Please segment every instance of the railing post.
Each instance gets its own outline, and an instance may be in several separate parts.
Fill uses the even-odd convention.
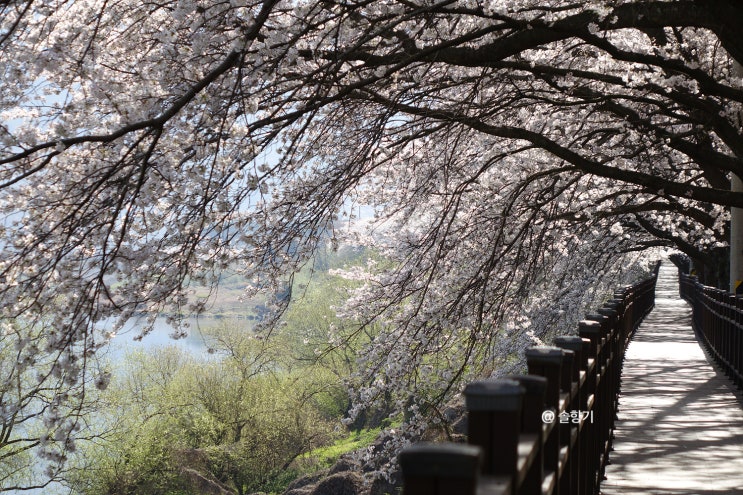
[[[624,352],[629,334],[623,327],[623,322],[618,320],[616,310],[606,306],[597,310],[597,314],[586,315],[586,320],[599,322],[601,326],[601,331],[603,343],[597,361],[607,368],[602,384],[607,390],[606,395],[611,401],[612,410],[616,410],[618,403],[618,397],[616,393],[611,393],[612,390],[618,390],[621,382],[621,370]]]
[[[600,442],[600,461],[598,477],[599,483],[604,477],[605,468],[611,448],[611,435],[615,425],[616,411],[618,406],[619,374],[621,370],[618,354],[614,352],[613,346],[607,345],[607,350],[601,353],[600,361],[603,367],[601,383],[599,387],[600,405],[597,409],[597,426]],[[613,323],[610,327],[609,334],[606,338],[607,344],[614,339],[622,339],[621,353],[623,357],[630,336],[618,337],[624,324],[622,314],[616,301],[610,301],[597,311],[608,317]]]
[[[732,340],[733,330],[734,312],[733,308],[735,296],[730,293],[722,293],[724,320],[723,343],[723,350],[722,354],[724,359],[728,377],[732,380],[734,380],[736,376],[736,370],[733,363],[733,344]]]
[[[398,457],[403,476],[403,494],[408,495],[475,495],[477,491],[477,483],[481,452],[479,448],[471,445],[448,443],[431,444],[427,443],[419,443],[404,449]]]
[[[642,312],[642,308],[635,299],[635,290],[633,286],[628,286],[614,292],[614,299],[622,302],[623,314],[623,325],[620,329],[620,335],[622,336],[631,334],[634,328],[634,322],[643,316],[642,314],[637,314]]]
[[[574,358],[573,380],[577,386],[577,390],[571,402],[570,409],[576,411],[589,412],[587,401],[588,397],[585,379],[581,383],[581,377],[586,375],[588,367],[587,353],[583,350],[589,343],[586,339],[576,336],[560,336],[555,339],[555,346],[574,352]],[[577,429],[578,438],[570,452],[571,477],[573,481],[569,493],[577,495],[583,495],[587,493],[584,473],[586,472],[588,464],[587,449],[588,428],[586,422],[582,421],[573,427]]]
[[[578,439],[573,437],[574,433],[577,434],[577,430],[572,423],[570,414],[578,410],[571,405],[573,405],[575,396],[577,396],[577,386],[574,388],[573,376],[576,365],[574,351],[563,349],[563,356],[561,370],[561,392],[566,398],[564,409],[564,413],[568,415],[566,423],[563,420],[564,416],[559,417],[560,439],[561,449],[566,449],[567,457],[565,460],[566,464],[561,467],[560,485],[559,494],[574,493],[577,489],[577,478],[573,478],[574,450],[574,441]]]
[[[527,349],[525,353],[529,373],[547,378],[546,402],[547,408],[552,407],[557,411],[559,407],[561,376],[561,369],[563,352],[561,348],[546,346],[535,346]]]
[[[523,480],[519,480],[518,495],[542,495],[542,483],[544,479],[544,440],[543,436],[544,424],[542,415],[545,410],[545,401],[547,385],[547,379],[541,376],[531,375],[510,375],[503,378],[518,382],[525,389],[522,412],[522,433],[536,435],[538,448],[537,458],[525,474]]]
[[[588,464],[585,474],[586,495],[591,495],[598,492],[599,480],[599,472],[601,464],[600,453],[602,449],[600,439],[601,434],[600,427],[601,405],[604,400],[600,392],[601,371],[602,364],[599,359],[599,353],[601,349],[601,341],[604,330],[600,322],[584,320],[579,323],[579,336],[589,340],[588,352],[589,366],[586,381],[587,392],[589,396],[588,405],[593,413],[594,423],[587,425],[587,431],[588,439],[586,443]]]
[[[500,380],[484,380],[473,382],[467,385],[464,391],[466,405],[468,412],[468,443],[481,447],[483,456],[482,473],[489,475],[505,475],[510,477],[515,488],[518,460],[518,446],[521,423],[523,401],[525,389],[515,380],[498,379]]]
[[[735,382],[738,387],[743,387],[743,298],[735,296],[736,312],[734,332],[735,366],[737,371]]]
[[[546,398],[546,409],[553,409],[553,423],[548,425],[547,434],[544,444],[544,466],[545,474],[552,472],[556,480],[559,475],[560,441],[559,430],[554,423],[557,419],[557,415],[560,411],[560,394],[561,370],[563,359],[563,350],[557,347],[538,346],[529,348],[525,352],[529,374],[542,376],[547,379]]]

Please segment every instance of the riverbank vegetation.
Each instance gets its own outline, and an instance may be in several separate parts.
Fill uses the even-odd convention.
[[[294,478],[325,468],[343,454],[372,442],[381,429],[369,422],[356,422],[352,430],[342,423],[352,404],[347,384],[356,366],[355,358],[364,338],[348,338],[341,346],[328,343],[329,331],[347,331],[350,324],[337,317],[333,309],[357,283],[329,274],[327,265],[310,268],[298,276],[294,284],[301,293],[289,307],[271,339],[256,334],[243,320],[225,320],[202,331],[208,351],[201,356],[174,346],[130,351],[119,362],[106,391],[101,394],[99,410],[90,418],[94,429],[100,432],[95,442],[87,442],[74,458],[76,464],[64,481],[77,493],[86,495],[235,493],[241,495],[258,491],[278,493]],[[333,254],[331,265],[340,266],[359,260],[359,253]]]

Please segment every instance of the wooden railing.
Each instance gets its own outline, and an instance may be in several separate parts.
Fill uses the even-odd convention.
[[[553,346],[532,347],[525,352],[529,375],[514,375],[500,379],[484,380],[468,384],[464,392],[468,416],[468,444],[444,443],[418,443],[402,451],[399,458],[403,474],[403,494],[409,495],[597,495],[610,450],[620,383],[620,374],[626,348],[636,328],[653,307],[658,266],[654,275],[639,283],[616,291],[613,298],[595,313],[579,323],[578,335],[556,337]]]
[[[692,325],[699,339],[727,375],[735,382],[737,386],[743,388],[743,297],[731,293],[723,290],[703,285],[697,281],[696,277],[685,274],[679,271],[679,288],[680,296],[690,304],[693,312]]]

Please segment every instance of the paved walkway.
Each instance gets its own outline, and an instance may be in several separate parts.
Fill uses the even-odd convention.
[[[628,349],[623,371],[622,386],[614,447],[601,491],[602,495],[702,495],[743,494],[743,413],[741,396],[718,368],[712,366],[697,342],[690,324],[690,308],[678,295],[677,269],[668,261],[664,261],[660,271],[656,295],[656,307],[639,328]]]

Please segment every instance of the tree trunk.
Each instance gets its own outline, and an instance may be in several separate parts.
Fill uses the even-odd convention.
[[[734,293],[740,292],[743,293],[743,209],[732,207],[730,221],[730,258],[729,281],[729,290]],[[732,192],[743,193],[743,182],[739,176],[733,173],[731,183]],[[743,77],[743,66],[733,59],[733,71],[736,76]],[[738,115],[738,126],[743,128],[743,123],[740,113]]]
[[[730,254],[729,289],[732,292],[743,291],[743,209],[731,207],[730,226]],[[733,192],[743,192],[743,182],[737,175],[733,174],[731,185]]]

